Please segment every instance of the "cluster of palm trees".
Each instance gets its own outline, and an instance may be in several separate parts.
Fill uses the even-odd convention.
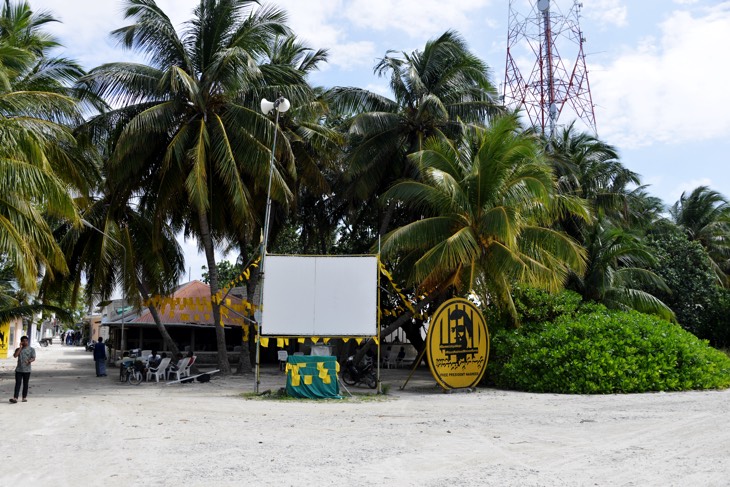
[[[0,25],[0,262],[20,288],[46,300],[106,298],[121,286],[137,305],[150,295],[171,293],[184,272],[184,260],[175,236],[194,237],[205,254],[212,297],[220,288],[214,251],[222,246],[237,250],[242,261],[251,260],[261,238],[273,133],[279,130],[272,179],[271,248],[294,252],[357,253],[376,250],[380,238],[383,254],[402,281],[417,289],[463,294],[471,291],[516,319],[510,291],[516,283],[556,290],[568,285],[588,299],[672,316],[671,311],[639,285],[645,281],[661,287],[661,280],[647,269],[652,258],[641,238],[664,215],[661,203],[647,194],[637,175],[623,166],[614,148],[570,126],[550,142],[522,126],[519,117],[500,106],[487,66],[472,54],[458,33],[449,30],[412,53],[387,52],[374,71],[388,80],[393,99],[355,87],[322,88],[309,85],[308,75],[327,61],[327,51],[309,48],[286,26],[286,12],[248,0],[202,0],[179,31],[153,0],[126,0],[124,15],[127,25],[111,33],[121,44],[144,55],[147,63],[108,63],[85,72],[75,62],[49,54],[58,44],[43,28],[55,19],[49,14],[34,12],[27,2],[5,0]],[[671,208],[671,218],[706,248],[723,283],[727,269],[728,202],[707,188],[700,188]],[[293,108],[278,123],[258,109],[261,98],[288,97]],[[219,369],[229,373],[224,327],[216,327]],[[153,310],[165,343],[174,352],[178,351]],[[220,322],[220,306],[213,301],[213,318]],[[251,295],[259,276],[253,276],[247,284]]]

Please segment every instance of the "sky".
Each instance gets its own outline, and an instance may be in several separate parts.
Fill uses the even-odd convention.
[[[641,175],[648,192],[671,205],[683,193],[704,184],[730,198],[730,91],[724,87],[730,77],[730,1],[710,0],[581,0],[580,22],[599,139],[616,147],[625,166]],[[325,86],[356,86],[387,95],[387,79],[373,75],[373,66],[390,50],[410,53],[448,30],[457,30],[473,52],[490,66],[495,86],[504,84],[509,7],[527,17],[535,3],[527,0],[294,0],[268,1],[289,13],[289,27],[311,47],[329,49],[329,62],[310,78],[313,85]],[[62,54],[79,61],[86,70],[107,62],[141,60],[136,55],[117,46],[108,35],[111,30],[128,25],[122,14],[123,3],[118,0],[28,0],[35,10],[48,10],[62,22],[49,26],[64,46]],[[197,0],[157,0],[158,4],[178,27],[191,18]],[[200,278],[204,257],[197,254],[195,242],[183,242],[192,279]],[[552,0],[553,7],[567,15],[573,5],[573,0]],[[519,55],[521,71],[529,70],[533,61],[523,53]],[[571,113],[562,113],[558,125],[568,124]],[[571,67],[574,60],[566,55],[564,62]]]

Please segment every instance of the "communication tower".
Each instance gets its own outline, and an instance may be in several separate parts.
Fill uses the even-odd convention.
[[[510,0],[504,95],[506,105],[515,108],[523,108],[533,126],[549,137],[554,137],[558,119],[567,108],[595,134],[597,129],[583,46],[585,39],[579,25],[579,20],[582,3],[574,0],[567,14],[563,15],[556,0],[530,0],[531,10],[527,17],[517,11],[514,4],[527,5],[526,0]],[[532,64],[531,70],[519,71],[518,60],[525,68]],[[576,60],[566,69],[565,60]],[[526,80],[521,73],[530,73]]]

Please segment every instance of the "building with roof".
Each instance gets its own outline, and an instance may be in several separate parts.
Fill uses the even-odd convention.
[[[155,307],[162,323],[180,350],[191,350],[195,352],[216,352],[217,348],[211,303],[210,288],[206,283],[195,280],[179,286],[172,296],[158,296],[151,298],[148,304]],[[102,326],[109,326],[112,353],[121,350],[121,334],[123,328],[126,339],[126,348],[137,349],[166,351],[161,334],[148,307],[142,308],[140,312],[124,309],[121,302],[113,301],[102,312]],[[221,298],[221,320],[225,329],[227,349],[232,352],[237,351],[247,337],[250,321],[247,317],[252,311],[251,305],[239,297],[231,294]]]

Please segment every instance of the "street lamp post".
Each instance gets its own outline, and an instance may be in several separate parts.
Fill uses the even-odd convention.
[[[270,222],[271,200],[270,196],[273,176],[275,152],[279,125],[279,115],[290,109],[290,101],[280,95],[273,103],[263,98],[260,105],[262,112],[267,115],[273,110],[275,110],[275,129],[269,167],[269,174],[264,226],[264,233],[260,250],[261,260],[260,273],[261,277],[259,285],[261,286],[260,299],[260,306],[263,301],[263,284],[265,277],[265,264],[266,252],[268,241]],[[262,334],[262,318],[258,320],[258,335],[256,343],[256,369],[255,392],[259,393],[260,375],[260,341]]]
[[[121,333],[121,349],[123,352],[126,348],[125,329],[125,310],[127,302],[126,279],[126,264],[127,260],[126,255],[126,247],[118,241],[103,231],[93,225],[89,222],[82,219],[83,225],[94,230],[103,235],[122,249],[123,253],[123,264],[122,268],[123,274],[123,282],[122,286],[123,296],[122,312]]]

